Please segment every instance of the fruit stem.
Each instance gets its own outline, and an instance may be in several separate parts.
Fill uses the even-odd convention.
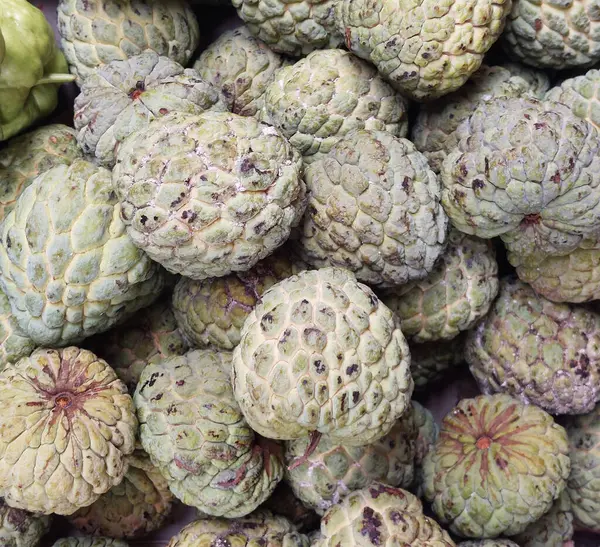
[[[290,471],[304,464],[316,449],[320,441],[322,434],[317,431],[313,431],[310,435],[310,441],[303,455],[299,457],[294,459],[288,467]]]

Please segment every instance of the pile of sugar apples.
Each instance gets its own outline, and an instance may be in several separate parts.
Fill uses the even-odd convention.
[[[25,0],[0,0],[0,546],[122,547],[160,538],[182,504],[195,509],[193,520],[171,538],[169,547],[425,547],[466,546],[566,547],[600,543],[600,71],[600,4],[597,0],[231,0],[57,0],[57,39],[44,13]],[[460,393],[444,417],[427,409],[464,370],[473,381],[470,394]],[[66,105],[65,82],[76,90],[74,102]],[[56,123],[55,109],[73,113]]]

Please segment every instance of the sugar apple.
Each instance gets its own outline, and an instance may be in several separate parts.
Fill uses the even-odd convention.
[[[96,535],[104,535],[114,538],[131,538],[144,536],[158,529],[162,525],[172,508],[172,495],[168,487],[167,481],[156,467],[152,465],[149,457],[138,444],[135,451],[128,458],[128,469],[122,482],[115,486],[90,506],[80,509],[68,519],[78,529],[87,534]]]
[[[78,142],[85,153],[94,157],[100,165],[110,168],[114,167],[116,151],[121,142],[133,132],[146,130],[151,120],[171,112],[180,112],[190,115],[199,114],[207,110],[227,111],[222,95],[216,87],[201,78],[194,69],[185,69],[179,64],[152,51],[145,52],[125,60],[117,60],[100,67],[85,80],[74,104],[74,122]]]
[[[413,400],[412,403],[412,413],[414,422],[417,429],[417,434],[415,444],[414,465],[415,469],[413,482],[409,489],[420,498],[424,498],[424,491],[423,462],[426,456],[434,447],[439,434],[439,427],[430,411],[419,403]]]
[[[84,345],[111,364],[117,375],[128,387],[130,392],[134,391],[142,371],[148,363],[159,361],[172,356],[181,355],[188,351],[189,346],[178,326],[168,298],[163,298],[151,306],[142,310],[126,322],[117,326],[109,331],[86,340]]]
[[[358,56],[371,61],[388,81],[404,95],[418,101],[426,101],[438,98],[460,88],[480,66],[485,54],[501,34],[507,16],[511,7],[511,0],[445,0],[441,1],[423,0],[385,0],[375,5],[369,0],[340,0],[336,3],[335,18],[338,29],[345,37],[346,47]]]
[[[259,506],[272,492],[283,476],[283,466],[280,457],[259,444],[234,398],[230,380],[231,353],[208,349],[191,351],[182,356],[172,357],[150,364],[143,370],[134,397],[140,423],[140,434],[143,447],[166,479],[173,494],[182,501],[209,515],[232,518],[247,515]]]
[[[399,137],[405,137],[408,131],[407,120],[408,102],[386,83],[372,66],[346,51],[335,49],[315,51],[292,65],[279,70],[265,91],[264,108],[260,115],[261,119],[278,128],[302,154],[306,163],[310,163],[327,153],[334,144],[354,129],[363,129],[385,131]]]
[[[538,265],[544,257],[566,254],[577,248],[585,237],[600,230],[600,139],[597,131],[590,123],[576,117],[568,107],[559,103],[528,98],[497,98],[481,104],[457,129],[459,147],[445,159],[441,175],[443,184],[442,203],[453,224],[461,231],[484,238],[501,237],[509,251],[509,260],[516,266],[526,263],[530,266]]]
[[[279,282],[264,293],[261,300],[247,318],[241,333],[241,340],[233,354],[233,387],[236,398],[250,426],[259,434],[272,439],[294,440],[315,433],[329,435],[331,442],[352,446],[368,445],[388,433],[398,418],[407,410],[413,389],[408,346],[393,314],[368,287],[358,282],[349,271],[336,268],[326,268],[314,271],[305,271]]]
[[[412,545],[422,547],[454,547],[455,545],[446,531],[441,528],[434,520],[424,515],[421,502],[412,493],[377,482],[373,482],[366,488],[353,492],[338,504],[331,507],[325,514],[321,522],[321,536],[311,547],[368,547],[400,545]]]
[[[220,89],[224,97],[229,110],[237,114],[245,116],[254,116],[263,108],[265,91],[275,74],[281,67],[290,63],[277,53],[271,50],[265,43],[253,36],[248,27],[243,26],[238,28],[224,32],[202,52],[198,60],[194,63],[194,67],[203,79]]]
[[[590,66],[600,60],[600,13],[597,0],[513,0],[512,10],[508,18],[503,36],[503,46],[510,56],[535,67],[561,69]]]
[[[8,363],[13,363],[26,356],[30,355],[37,346],[20,328],[11,309],[9,300],[5,293],[0,288],[0,370]]]
[[[49,531],[52,517],[48,516],[35,515],[22,510],[13,508],[7,505],[4,500],[0,499],[0,544],[4,547],[38,547],[43,536]]]
[[[546,95],[546,99],[549,100],[562,103],[570,107],[575,115],[590,122],[598,129],[600,129],[600,70],[596,69],[591,69],[584,74],[564,80],[561,84],[549,90]]]
[[[321,439],[316,449],[310,455],[305,456],[310,441],[307,437],[285,442],[285,459],[287,464],[286,479],[299,499],[307,506],[312,508],[321,515],[351,492],[365,487],[375,480],[392,486],[405,488],[410,486],[414,478],[415,447],[417,428],[412,409],[408,409],[394,425],[388,434],[371,444],[364,446],[349,446],[337,444],[326,437]]]
[[[591,411],[600,399],[600,314],[582,307],[553,303],[535,293],[531,287],[510,275],[502,280],[499,295],[487,317],[468,334],[465,345],[465,358],[483,393],[505,392],[525,403],[532,403],[553,414],[581,414]]]
[[[301,157],[275,128],[259,122],[254,118],[219,112],[206,112],[196,116],[175,113],[153,120],[148,131],[135,132],[120,145],[112,180],[122,203],[122,217],[134,242],[168,270],[195,279],[204,279],[249,269],[285,242],[292,227],[303,214],[305,206],[305,186],[301,178]]]
[[[11,506],[33,512],[69,515],[79,508],[90,505],[111,488],[121,482],[127,470],[127,456],[133,452],[138,425],[132,399],[126,388],[106,362],[98,358],[91,352],[74,347],[60,349],[37,349],[32,355],[6,367],[0,374],[0,407],[4,409],[0,416],[0,493]]]
[[[449,234],[447,248],[427,278],[384,290],[381,296],[383,302],[398,315],[403,333],[410,341],[419,343],[440,340],[450,340],[469,329],[488,313],[490,307],[498,292],[498,267],[492,243],[452,229]]]
[[[233,273],[223,277],[211,278],[199,281],[183,277],[178,281],[173,294],[173,309],[176,320],[182,333],[193,346],[200,347],[210,346],[230,350],[239,344],[242,326],[245,320],[267,289],[278,282],[308,268],[302,261],[289,254],[287,246],[257,263],[253,268],[246,272]]]
[[[461,542],[457,544],[457,547],[521,547],[514,542],[510,540],[504,539],[484,539],[482,540],[477,540]]]
[[[464,362],[464,335],[459,335],[458,337],[447,341],[440,341],[424,343],[410,343],[409,348],[411,359],[411,372],[415,386],[415,390],[422,390],[431,384],[443,378],[448,371],[456,367]]]
[[[14,208],[18,197],[33,181],[36,177],[53,167],[60,164],[70,165],[74,160],[84,157],[77,144],[75,131],[71,128],[60,124],[50,124],[34,130],[10,140],[5,147],[0,150],[0,178],[2,185],[0,192],[0,222]]]
[[[428,276],[445,247],[448,221],[440,202],[440,183],[423,156],[409,140],[395,137],[386,131],[357,130],[350,133],[337,142],[326,155],[309,165],[305,172],[305,176],[309,197],[302,238],[300,242],[301,256],[315,267],[336,266],[351,270],[360,281],[374,285],[396,285]]]
[[[496,97],[520,97],[527,93],[541,98],[550,86],[549,78],[544,72],[512,63],[507,63],[501,66],[492,66],[482,65],[460,89],[446,96],[443,101],[421,104],[414,123],[411,128],[411,138],[418,150],[426,156],[432,169],[438,174],[441,170],[444,159],[457,145],[456,128],[473,113],[481,102]]]
[[[295,527],[285,518],[273,515],[266,511],[258,511],[245,517],[232,520],[213,518],[200,519],[189,524],[173,537],[167,547],[229,547],[257,547],[261,546],[270,547],[309,547],[309,542],[306,536],[297,532]]]
[[[128,547],[127,543],[121,540],[117,539],[98,537],[68,537],[66,538],[60,539],[54,543],[52,547]]]
[[[572,470],[568,480],[566,491],[569,497],[576,527],[600,534],[600,491],[598,487],[600,479],[600,403],[591,412],[583,416],[570,417],[566,425],[570,447],[570,455],[572,463]]]
[[[41,174],[21,195],[14,209],[8,215],[0,227],[0,285],[8,297],[15,317],[23,332],[39,345],[60,346],[76,343],[93,334],[104,331],[153,301],[162,289],[164,282],[163,270],[136,247],[126,233],[120,214],[121,208],[111,184],[111,172],[84,160],[76,160],[70,166],[58,165]]]
[[[59,0],[57,13],[59,17],[57,27],[61,37],[61,45],[71,71],[77,78],[77,83],[80,87],[84,80],[95,72],[97,68],[116,60],[124,60],[139,54],[148,49],[153,50],[159,55],[168,57],[181,65],[186,66],[199,45],[199,28],[197,19],[185,0],[88,0],[84,2],[77,0]]]
[[[563,427],[555,423],[551,416],[536,406],[524,404],[504,393],[462,400],[442,421],[439,437],[434,447],[426,456],[423,464],[424,492],[440,522],[448,524],[452,532],[468,538],[494,538],[501,534],[512,535],[523,532],[527,526],[546,513],[564,489],[570,469],[567,435]]]

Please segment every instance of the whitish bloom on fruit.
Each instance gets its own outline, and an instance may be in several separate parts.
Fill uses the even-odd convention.
[[[442,172],[442,203],[454,226],[463,232],[484,238],[501,237],[508,249],[510,262],[537,264],[546,256],[564,255],[578,247],[584,238],[600,230],[600,141],[597,130],[589,123],[576,117],[567,106],[555,102],[530,99],[497,98],[480,104],[473,114],[457,128],[459,147],[444,160]]]
[[[38,547],[43,536],[49,531],[51,523],[51,516],[38,515],[8,506],[1,498],[0,501],[0,544],[4,547]]]
[[[407,135],[407,118],[408,102],[385,81],[370,64],[343,50],[318,50],[293,64],[279,70],[265,92],[264,109],[260,118],[278,128],[302,154],[305,162],[311,162],[327,153],[334,144],[355,128],[389,132],[394,136],[403,137]]]
[[[437,442],[424,461],[424,492],[440,522],[448,524],[451,531],[461,536],[475,538],[493,538],[502,534],[511,535],[523,532],[528,525],[546,513],[564,489],[570,469],[567,435],[564,428],[555,423],[551,416],[536,406],[523,404],[507,395],[500,394],[463,400],[443,419]]]
[[[564,80],[560,85],[549,90],[546,95],[546,99],[549,100],[562,103],[570,107],[575,115],[590,122],[598,129],[600,128],[600,70],[592,69],[582,75]]]
[[[199,281],[184,277],[178,281],[173,294],[173,311],[180,330],[192,346],[201,347],[211,346],[228,350],[234,349],[240,342],[242,325],[265,291],[277,282],[305,270],[309,267],[291,254],[287,246],[263,260],[246,272],[233,273],[223,277],[211,278]]]
[[[258,444],[255,434],[248,425],[234,397],[230,380],[231,354],[225,351],[195,350],[182,356],[172,357],[148,365],[142,373],[134,397],[140,423],[140,436],[143,447],[166,479],[173,494],[182,501],[206,514],[231,518],[247,515],[267,499],[283,476],[283,467],[280,458]]]
[[[58,28],[61,38],[61,46],[69,65],[71,72],[77,76],[78,86],[98,68],[115,60],[124,60],[139,54],[148,49],[153,50],[159,55],[168,57],[185,67],[199,45],[199,29],[197,20],[192,10],[184,0],[98,0],[83,2],[76,0],[60,0],[58,4]]]
[[[300,438],[315,432],[328,435],[334,443],[358,446],[368,444],[385,435],[408,407],[413,388],[408,347],[394,315],[368,287],[358,282],[349,271],[336,268],[325,268],[315,271],[306,271],[278,283],[263,294],[262,299],[248,317],[243,327],[241,341],[233,353],[233,385],[236,398],[251,428],[266,438],[289,440]]]
[[[55,166],[61,164],[68,165],[83,156],[82,152],[77,145],[76,134],[72,128],[59,124],[50,124],[9,140],[4,148],[0,152],[0,178],[2,185],[0,192],[0,222],[13,209],[19,196],[33,181],[37,176]]]
[[[124,541],[117,539],[98,537],[69,537],[57,540],[52,547],[128,547],[128,544]]]
[[[209,82],[221,91],[229,110],[237,114],[245,116],[254,116],[263,108],[265,91],[277,71],[289,62],[262,41],[253,36],[246,25],[238,28],[224,32],[211,44],[203,51],[198,60],[194,63],[194,67],[203,79]]]
[[[410,343],[409,348],[411,359],[411,374],[413,378],[415,386],[415,390],[421,390],[427,387],[431,383],[435,382],[444,377],[448,371],[464,363],[464,341],[465,335],[459,335],[458,337],[448,341],[442,341],[419,343]]]
[[[591,411],[600,397],[600,315],[583,307],[554,303],[535,293],[531,287],[513,277],[502,279],[500,293],[489,314],[467,337],[465,348],[465,358],[483,393],[505,392],[525,403],[534,404],[553,414],[581,414]]]
[[[11,309],[9,300],[3,291],[0,289],[0,368],[4,368],[7,363],[13,363],[17,361],[21,358],[29,355],[35,349],[36,345],[20,328]]]
[[[375,6],[367,0],[341,0],[336,5],[336,23],[340,32],[344,35],[348,49],[360,57],[371,61],[382,75],[406,96],[421,101],[438,98],[460,88],[481,65],[484,55],[498,38],[504,27],[505,19],[511,8],[511,0],[466,0],[434,2],[427,0],[386,0]]]
[[[503,35],[503,45],[507,52],[513,57],[535,67],[562,69],[592,65],[600,60],[600,14],[596,0],[513,0],[512,11],[507,20],[506,29]]]
[[[127,469],[127,456],[134,451],[137,424],[132,400],[125,386],[107,364],[88,351],[73,347],[58,350],[38,349],[32,355],[6,367],[0,374],[0,405],[4,410],[0,416],[0,493],[11,506],[45,514],[54,513],[68,515],[80,508],[91,504],[112,487],[121,482]]]
[[[339,140],[328,153],[307,167],[305,177],[309,196],[300,250],[301,256],[315,267],[336,266],[351,270],[360,281],[374,285],[396,285],[423,278],[431,271],[445,247],[448,221],[441,205],[441,185],[422,154],[407,140],[383,131],[356,130]]]
[[[195,279],[204,279],[249,269],[285,242],[293,225],[299,220],[305,209],[305,186],[301,178],[301,157],[275,128],[259,122],[255,118],[220,112],[206,112],[196,116],[177,113],[166,115],[153,121],[149,130],[134,133],[119,146],[117,163],[113,171],[113,182],[122,202],[122,217],[135,244],[168,270]]]
[[[111,172],[84,160],[77,160],[69,166],[59,164],[42,174],[21,194],[16,206],[5,219],[0,229],[0,285],[8,297],[15,317],[23,332],[39,345],[64,346],[106,330],[153,301],[164,286],[164,271],[133,244],[120,217],[121,209],[111,183]]]
[[[285,443],[286,479],[299,499],[307,506],[313,509],[320,515],[353,491],[362,489],[375,481],[380,481],[391,486],[406,488],[412,484],[414,476],[415,448],[417,429],[412,409],[410,407],[395,424],[388,434],[371,444],[359,447],[336,444],[327,437],[321,438],[316,448],[308,457],[304,456],[310,443],[310,438],[306,437]]]
[[[226,106],[218,89],[200,77],[194,69],[187,69],[167,57],[160,56],[151,50],[128,59],[113,61],[97,69],[84,82],[74,104],[74,124],[79,145],[86,154],[95,157],[99,164],[109,168],[114,167],[116,150],[121,142],[134,131],[145,131],[152,120],[172,112],[180,112],[191,115],[199,114],[207,110],[226,111]]]
[[[449,234],[447,247],[429,275],[424,279],[382,291],[381,297],[383,302],[395,312],[400,319],[402,332],[410,341],[419,343],[440,340],[450,340],[469,329],[488,313],[490,307],[498,292],[498,267],[492,243],[460,232],[452,228]]]

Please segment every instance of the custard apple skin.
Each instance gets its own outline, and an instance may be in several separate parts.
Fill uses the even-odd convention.
[[[175,536],[171,540],[167,547],[217,547],[221,546],[242,547],[309,547],[309,541],[306,536],[297,532],[295,527],[285,518],[274,515],[267,511],[259,510],[245,517],[231,520],[215,518],[207,518],[194,521],[186,526]]]
[[[208,110],[227,111],[223,97],[217,88],[201,78],[194,69],[185,69],[179,64],[152,51],[146,51],[129,59],[113,61],[99,68],[85,80],[74,103],[74,122],[78,142],[85,154],[93,156],[98,164],[111,169],[115,162],[115,151],[123,140],[135,131],[145,131],[152,120],[171,112],[180,112],[190,115],[196,115]]]
[[[480,388],[483,393],[507,393],[525,404],[534,404],[553,414],[583,414],[591,411],[600,397],[600,314],[582,307],[553,303],[535,293],[531,287],[510,275],[502,280],[499,295],[487,317],[468,334],[465,346],[465,358]]]
[[[445,0],[441,2],[428,0],[386,0],[376,5],[369,0],[341,0],[336,4],[335,17],[338,30],[344,35],[347,48],[358,56],[370,61],[376,66],[380,74],[405,96],[418,101],[428,101],[439,98],[460,88],[481,65],[484,55],[499,37],[504,27],[506,17],[511,10],[511,0]]]
[[[30,355],[36,347],[35,343],[23,333],[16,320],[10,306],[10,302],[4,292],[0,289],[0,369],[4,367],[7,363],[13,363],[24,357]]]
[[[411,142],[382,131],[357,130],[352,132],[337,142],[329,152],[306,168],[305,179],[309,196],[300,246],[300,255],[311,265],[317,267],[335,266],[351,270],[359,281],[373,285],[398,285],[427,276],[444,250],[448,228],[448,219],[441,205],[441,185],[424,157]]]
[[[402,331],[409,341],[420,343],[441,340],[451,340],[474,325],[487,314],[498,292],[498,267],[492,242],[473,237],[453,229],[449,233],[447,247],[429,275],[421,280],[384,290],[381,297],[383,302],[399,317]]]
[[[58,124],[50,124],[9,140],[4,148],[0,149],[0,178],[2,185],[0,192],[0,222],[13,209],[19,196],[33,181],[37,176],[55,166],[61,164],[69,165],[75,160],[84,157],[77,144],[75,131],[66,125]]]
[[[321,537],[313,543],[313,547],[388,547],[403,545],[412,545],[422,547],[456,547],[448,533],[444,530],[432,519],[424,515],[421,502],[412,494],[404,490],[392,487],[379,482],[374,482],[366,488],[353,492],[341,502],[331,507],[325,514],[321,522]]]
[[[575,115],[586,120],[594,125],[596,129],[600,129],[600,70],[596,69],[591,69],[582,75],[564,80],[559,86],[554,87],[548,91],[545,98],[548,100],[562,103],[570,107]]]
[[[504,48],[511,57],[534,67],[561,69],[590,66],[600,60],[600,13],[598,0],[513,0],[512,11],[508,17],[502,40]]]
[[[336,444],[326,437],[322,438],[316,448],[308,457],[304,456],[311,440],[307,437],[285,442],[285,460],[287,467],[285,478],[298,498],[306,505],[322,515],[331,507],[353,491],[362,489],[375,480],[394,487],[406,488],[410,486],[414,478],[415,446],[417,435],[417,428],[411,407],[396,422],[388,434],[369,445],[357,447]]]
[[[263,110],[260,115],[262,120],[278,128],[303,155],[305,163],[311,163],[328,152],[335,144],[352,130],[363,129],[388,132],[397,137],[405,137],[408,132],[407,118],[408,102],[385,82],[372,66],[348,52],[337,49],[315,51],[292,65],[279,70],[265,92]]]
[[[498,539],[485,539],[483,540],[478,540],[461,542],[457,544],[457,547],[521,547],[514,542],[510,540]]]
[[[8,365],[0,374],[0,404],[5,410],[0,416],[0,494],[10,506],[36,513],[70,515],[79,508],[90,505],[111,488],[121,482],[127,470],[127,456],[133,452],[138,425],[132,399],[126,388],[106,362],[98,358],[91,352],[74,347],[60,349],[39,349],[12,365]]]
[[[589,123],[576,117],[568,107],[559,103],[528,98],[497,98],[481,104],[471,116],[457,128],[459,145],[444,161],[441,177],[443,185],[442,203],[454,226],[463,232],[483,238],[501,237],[507,247],[509,260],[516,268],[522,264],[536,265],[547,256],[563,255],[575,250],[585,237],[600,231],[600,141],[597,130]]]
[[[433,448],[439,435],[439,427],[430,411],[415,400],[411,401],[413,419],[418,432],[415,441],[415,446],[414,463],[415,469],[413,482],[408,489],[420,498],[424,498],[424,493],[423,462],[426,456]]]
[[[67,538],[60,539],[54,543],[52,547],[128,547],[128,544],[124,541],[117,539],[98,537],[69,537]]]
[[[574,523],[577,528],[590,531],[596,533],[600,533],[600,493],[598,486],[600,479],[600,403],[590,413],[580,416],[570,417],[566,425],[567,432],[569,437],[570,455],[572,463],[572,471],[567,483],[566,491],[569,497],[574,518]]]
[[[283,477],[283,465],[279,457],[260,446],[234,398],[230,381],[231,353],[209,349],[190,351],[184,355],[149,364],[142,373],[134,397],[140,423],[140,436],[143,447],[166,479],[173,494],[184,503],[195,507],[204,514],[232,518],[247,515],[265,501]]]
[[[299,154],[275,128],[259,122],[255,118],[220,112],[206,112],[197,116],[173,113],[154,120],[147,131],[135,132],[120,145],[112,180],[122,203],[122,217],[135,244],[171,272],[195,279],[224,276],[232,272],[246,271],[283,244],[306,207],[305,185],[301,178],[302,162]]]
[[[246,25],[238,28],[224,32],[202,52],[200,56],[193,66],[204,80],[210,83],[222,92],[227,106],[233,113],[245,116],[255,116],[264,107],[264,93],[278,70],[284,66],[291,63],[279,54],[271,50],[265,43],[253,36]]]
[[[413,389],[408,346],[393,314],[368,287],[358,282],[349,271],[337,268],[303,271],[278,283],[264,293],[261,300],[244,323],[240,344],[234,349],[232,380],[235,396],[250,426],[258,434],[271,439],[294,440],[316,432],[329,436],[332,442],[353,446],[370,444],[388,433],[396,421],[408,408]]]
[[[199,281],[183,277],[176,284],[172,299],[174,315],[181,331],[192,346],[199,347],[209,346],[232,351],[239,343],[244,322],[265,291],[277,282],[308,269],[307,265],[289,253],[287,246],[258,263],[247,272],[241,272],[217,278],[211,278]]]
[[[79,86],[100,67],[116,60],[124,60],[138,55],[148,49],[173,60],[181,65],[186,66],[197,48],[200,40],[198,22],[192,10],[184,0],[94,0],[83,2],[76,0],[59,0],[57,11],[57,26],[61,39],[61,47],[68,62],[71,73],[75,75]]]
[[[439,437],[433,449],[426,455],[423,465],[425,498],[432,503],[432,509],[442,524],[447,524],[453,533],[468,538],[495,538],[502,534],[511,535],[523,532],[528,525],[546,513],[564,489],[571,465],[568,453],[568,442],[565,430],[548,413],[533,405],[526,405],[504,394],[462,399],[455,408],[442,420]]]
[[[512,63],[507,63],[501,66],[492,66],[482,65],[460,89],[446,96],[444,100],[421,104],[414,123],[411,128],[411,140],[426,157],[433,171],[439,173],[445,158],[457,145],[456,128],[471,115],[482,101],[497,97],[520,97],[527,93],[541,99],[550,86],[549,78],[544,72]]]
[[[409,343],[409,349],[411,356],[411,372],[414,382],[416,391],[421,391],[428,388],[431,384],[439,380],[445,376],[447,372],[464,363],[464,343],[465,335],[462,334],[452,340],[421,343]]]
[[[15,207],[5,219],[0,228],[0,285],[9,299],[15,317],[23,332],[37,344],[55,347],[77,343],[89,336],[109,329],[155,299],[165,283],[164,271],[135,246],[128,236],[120,216],[121,208],[111,184],[111,172],[84,160],[77,160],[69,166],[58,165],[41,174],[21,195]]]
[[[51,523],[51,517],[47,516],[35,515],[22,510],[13,508],[7,505],[4,501],[0,499],[0,544],[3,547],[38,547],[43,536],[49,531]]]

